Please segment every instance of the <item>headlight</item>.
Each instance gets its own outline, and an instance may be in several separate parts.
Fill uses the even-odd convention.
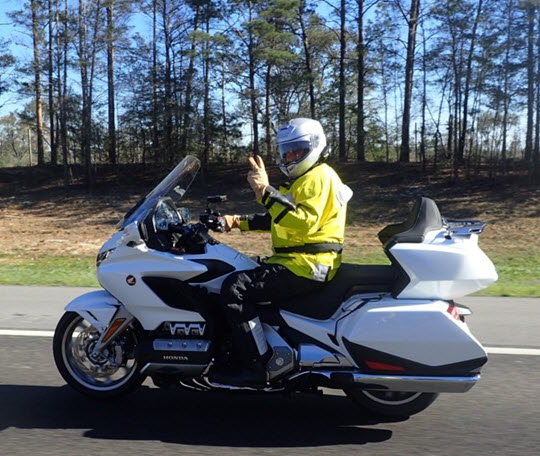
[[[111,253],[116,249],[114,248],[107,250],[98,254],[96,260],[96,267],[99,267],[102,263],[102,262],[106,260]]]

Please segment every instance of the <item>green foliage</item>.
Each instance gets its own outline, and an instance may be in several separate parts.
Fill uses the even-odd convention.
[[[209,154],[209,160],[228,161],[254,148],[252,124],[257,121],[259,137],[267,135],[268,124],[275,128],[291,117],[311,115],[311,98],[334,149],[338,149],[337,127],[340,112],[338,86],[340,59],[339,2],[319,2],[312,0],[136,0],[107,0],[98,11],[95,2],[86,2],[85,26],[91,34],[84,41],[92,92],[92,120],[81,133],[81,33],[78,2],[54,1],[51,22],[47,2],[26,0],[8,12],[26,46],[23,56],[12,57],[7,41],[0,41],[0,105],[17,95],[23,102],[18,106],[36,105],[30,33],[32,26],[31,3],[37,6],[45,146],[50,148],[49,103],[58,124],[61,109],[68,121],[69,158],[82,164],[83,139],[88,128],[92,161],[108,161],[106,150],[110,140],[107,125],[107,28],[105,7],[112,6],[114,17],[111,38],[114,50],[118,157],[121,162],[171,162],[186,154]],[[502,156],[501,135],[507,132],[509,157],[520,158],[524,134],[522,123],[527,107],[527,11],[534,10],[536,38],[540,24],[540,4],[537,0],[483,1],[474,43],[472,43],[478,0],[450,0],[442,2],[421,2],[421,37],[417,40],[410,134],[420,124],[422,112],[427,112],[425,143],[430,161],[436,153],[452,156],[457,138],[465,135],[465,152],[470,162],[495,161]],[[357,61],[359,2],[346,2],[345,105],[348,159],[356,157],[357,87],[363,78],[366,153],[369,160],[392,160],[400,144],[407,35],[407,1],[364,1],[364,74],[358,75]],[[52,100],[48,100],[48,49],[53,53]],[[427,109],[422,109],[422,63],[426,65]],[[67,80],[67,103],[60,104],[57,82]],[[470,51],[471,55],[471,85],[467,101],[464,96]],[[462,131],[465,101],[469,107],[467,130]],[[5,148],[0,151],[4,163],[15,163]],[[20,120],[29,123],[36,119],[17,109]],[[538,67],[540,44],[535,44],[533,63]]]
[[[0,283],[4,284],[19,285],[75,286],[98,286],[95,271],[95,259],[84,257],[41,257],[33,259],[26,259],[22,260],[12,256],[0,255]]]

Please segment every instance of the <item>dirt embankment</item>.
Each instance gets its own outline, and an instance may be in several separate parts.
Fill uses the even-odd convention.
[[[406,165],[366,163],[335,166],[342,178],[355,192],[349,207],[347,246],[370,249],[380,247],[375,235],[377,231],[389,223],[400,221],[405,217],[415,196],[423,195],[435,199],[444,215],[449,218],[478,219],[490,222],[491,226],[482,237],[482,242],[492,251],[511,249],[537,250],[540,233],[540,188],[527,183],[527,179],[518,175],[490,178],[484,174],[452,184],[446,170],[426,177],[417,164]],[[90,192],[78,181],[69,189],[63,188],[61,169],[0,169],[0,254],[28,256],[51,255],[94,255],[102,244],[114,231],[114,226],[123,213],[154,186],[168,171],[163,169],[144,169],[138,166],[123,166],[115,170],[104,168],[98,170],[98,185]],[[205,196],[211,194],[228,194],[229,200],[220,208],[223,213],[247,213],[264,210],[254,200],[245,178],[247,165],[221,165],[212,168],[197,178],[184,204],[196,215],[205,207]],[[268,245],[261,245],[259,235],[234,233],[226,236],[229,243],[251,254],[268,251]],[[279,170],[272,166],[270,170],[271,181],[277,184],[281,178]]]

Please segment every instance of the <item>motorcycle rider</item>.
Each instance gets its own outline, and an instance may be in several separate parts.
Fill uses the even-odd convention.
[[[317,290],[334,277],[341,263],[341,253],[343,244],[347,202],[353,196],[350,188],[343,184],[335,171],[324,161],[330,155],[322,125],[314,119],[297,118],[288,122],[278,131],[276,139],[278,164],[281,170],[289,179],[277,189],[270,185],[262,158],[258,156],[249,158],[251,169],[247,179],[255,194],[258,202],[265,206],[267,213],[261,214],[224,216],[227,232],[236,227],[242,231],[255,230],[271,230],[273,255],[253,270],[236,272],[228,276],[222,285],[220,303],[225,316],[232,330],[233,352],[239,358],[240,366],[225,368],[216,367],[210,378],[217,383],[241,386],[246,385],[264,385],[266,381],[265,364],[271,356],[257,311],[257,303],[280,301]]]

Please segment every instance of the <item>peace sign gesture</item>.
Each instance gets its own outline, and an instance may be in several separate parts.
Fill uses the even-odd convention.
[[[249,157],[249,162],[251,169],[248,174],[247,179],[250,185],[255,193],[257,200],[264,194],[265,189],[269,186],[269,182],[264,163],[262,159],[258,154],[254,157]]]

